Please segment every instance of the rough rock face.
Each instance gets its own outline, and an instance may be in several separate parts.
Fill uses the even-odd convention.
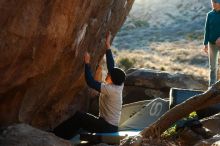
[[[5,126],[17,122],[24,122],[43,129],[50,129],[63,120],[74,113],[78,109],[87,108],[88,102],[86,98],[87,89],[85,87],[83,68],[83,55],[86,50],[91,53],[92,67],[93,71],[105,52],[104,47],[104,40],[106,32],[110,30],[114,36],[123,23],[134,1],[135,0],[96,0],[92,1],[76,0],[67,0],[63,1],[59,0],[22,0],[18,1],[8,0],[0,0],[0,29],[0,80],[0,125]]]
[[[214,137],[207,140],[202,140],[193,146],[219,146],[220,144],[220,139],[219,135],[218,135],[214,136]]]
[[[214,133],[216,134],[220,134],[220,125],[219,127],[220,123],[220,113],[217,114],[212,116],[204,119],[202,119],[201,123],[202,123],[204,127],[209,129],[210,130]]]
[[[0,145],[3,146],[72,146],[72,145],[69,141],[59,138],[53,134],[52,133],[48,133],[32,127],[28,125],[24,124],[19,124],[11,126],[10,126],[1,133],[0,138]]]

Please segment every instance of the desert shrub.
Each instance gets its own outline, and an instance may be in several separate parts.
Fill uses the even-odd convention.
[[[113,54],[117,56],[118,54],[118,50],[117,49],[112,47],[111,49]]]
[[[133,21],[134,25],[137,27],[144,27],[142,26],[149,27],[150,26],[148,22],[145,20],[143,20],[137,19]]]
[[[177,135],[176,126],[175,124],[169,128],[164,132],[163,133],[161,136],[164,138],[173,137],[171,136]]]
[[[203,33],[199,32],[193,32],[186,34],[185,38],[189,40],[202,40],[203,38]]]
[[[161,71],[165,71],[166,70],[165,67],[161,66],[163,67],[160,67],[160,69]]]
[[[120,58],[122,59],[119,59],[118,63],[119,67],[124,69],[127,70],[130,68],[134,67],[134,65],[136,62],[136,60],[134,59],[124,58]]]
[[[196,112],[194,111],[195,112],[191,112],[188,117],[183,118],[180,120],[176,122],[169,128],[164,132],[163,131],[162,137],[166,138],[174,136],[178,134],[178,130],[177,130],[179,125],[181,125],[187,121],[191,119],[197,119],[198,117]]]
[[[127,34],[129,31],[129,30],[136,29],[136,28],[145,27],[145,28],[150,27],[150,23],[146,20],[141,18],[133,17],[135,16],[130,16],[130,17],[129,21],[128,19],[126,23],[122,28],[120,32],[125,32],[122,30],[126,30]]]

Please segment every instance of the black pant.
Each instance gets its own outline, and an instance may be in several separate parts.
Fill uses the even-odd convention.
[[[76,112],[74,116],[65,121],[59,125],[54,129],[53,133],[58,136],[65,139],[69,139],[73,137],[81,127],[84,130],[91,132],[104,132],[106,133],[110,132],[114,132],[118,131],[118,127],[110,124],[100,117],[96,117],[93,115],[87,113],[77,112]]]

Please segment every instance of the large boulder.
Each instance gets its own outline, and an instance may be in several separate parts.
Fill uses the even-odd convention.
[[[214,133],[216,134],[220,134],[220,125],[219,127],[220,123],[220,113],[219,113],[215,115],[213,115],[213,116],[202,119],[201,122],[205,128],[209,129],[210,130]]]
[[[130,103],[135,101],[140,100],[152,99],[158,97],[165,98],[169,98],[169,93],[171,88],[175,87],[176,88],[193,89],[202,90],[206,90],[207,88],[207,82],[198,77],[197,78],[190,75],[183,74],[177,73],[161,72],[163,71],[151,70],[142,68],[140,69],[135,69],[135,68],[127,71],[127,77],[125,83],[125,87],[123,92],[124,98],[124,103]]]
[[[95,68],[105,53],[104,45],[106,32],[110,30],[114,36],[125,20],[134,0],[96,0],[92,1],[78,0],[66,0],[62,1],[58,0],[49,1],[41,0],[21,0],[17,1],[11,0],[1,0],[0,3],[0,52],[0,111],[0,126],[6,126],[18,122],[23,122],[44,129],[50,129],[54,127],[65,119],[72,115],[77,110],[87,110],[89,102],[86,96],[88,92],[84,80],[84,73],[83,56],[85,51],[91,52],[91,61],[92,71],[95,72]]]
[[[37,129],[25,124],[17,124],[8,127],[4,129],[2,133],[0,133],[0,145],[3,146],[71,146],[74,145],[70,143],[70,141],[65,140],[58,137],[51,133],[50,133]]]
[[[218,135],[217,135],[211,138],[206,140],[204,139],[199,142],[193,146],[220,146],[220,136]]]

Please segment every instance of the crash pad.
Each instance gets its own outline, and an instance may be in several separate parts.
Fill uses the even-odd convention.
[[[115,144],[119,144],[121,140],[127,136],[132,136],[136,135],[141,131],[133,130],[131,131],[122,131],[110,133],[94,133],[84,132],[80,134],[80,140],[84,141],[88,141],[90,143],[100,143]]]
[[[166,112],[169,110],[169,101],[164,99],[158,98],[157,98],[149,102],[147,102],[144,106],[141,102],[141,109],[132,116],[126,120],[122,123],[120,124],[119,129],[122,130],[142,130],[150,125],[158,119]],[[122,111],[122,115],[127,113],[123,113]],[[136,106],[138,106],[137,104]],[[127,112],[129,112],[128,110]]]
[[[171,88],[170,93],[170,103],[169,107],[172,108],[178,104],[179,104],[187,100],[192,97],[203,93],[203,91],[199,90],[186,89],[176,88]],[[220,112],[220,104],[216,104],[207,108],[196,111],[197,114],[199,119],[200,119],[211,116]]]

